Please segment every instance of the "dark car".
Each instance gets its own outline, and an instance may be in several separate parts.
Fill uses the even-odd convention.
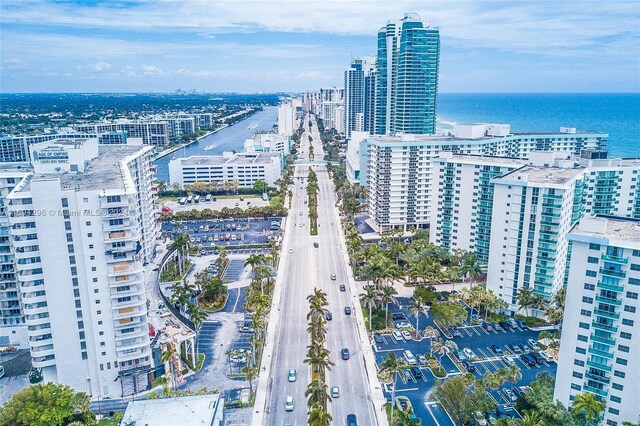
[[[343,348],[341,352],[342,359],[344,360],[348,360],[350,357],[350,353],[348,348]]]
[[[326,321],[327,320],[329,321],[332,320],[332,313],[328,311],[325,314]]]
[[[486,331],[490,332],[494,330],[491,324],[487,322],[482,322],[482,326]]]
[[[346,290],[346,286],[344,284],[340,284],[339,288],[341,292],[345,292]]]
[[[531,367],[536,365],[536,361],[532,357],[527,354],[522,354],[521,356],[520,354],[520,358],[527,366]]]
[[[527,330],[528,328],[524,321],[520,320],[516,320],[516,322],[521,329],[523,330]]]
[[[377,343],[383,343],[383,339],[381,335],[379,333],[375,333],[373,337],[374,337],[374,341]]]
[[[347,426],[357,426],[357,422],[355,414],[348,414],[347,417]]]
[[[405,320],[406,322],[407,318],[406,315],[403,313],[396,313],[392,314],[392,320],[396,321],[397,320]]]
[[[537,364],[543,364],[545,361],[543,357],[537,352],[532,352],[528,355],[531,357],[532,357]]]
[[[411,372],[416,379],[423,378],[425,378],[424,377],[420,368],[414,366],[410,368]]]
[[[465,368],[468,372],[474,372],[475,370],[475,366],[470,361],[466,360],[465,359],[462,363]]]
[[[528,351],[529,348],[526,346],[522,344],[516,344],[516,345],[523,353],[527,351]]]
[[[351,315],[351,307],[348,307],[348,306],[344,308],[344,311],[346,315]]]
[[[314,242],[313,244],[314,248],[318,248],[319,246],[318,242]]]
[[[496,355],[498,356],[502,356],[503,354],[503,352],[501,348],[494,344],[490,346],[491,351]]]
[[[505,321],[503,321],[498,323],[504,330],[508,330],[512,328],[511,327],[509,323]]]
[[[514,354],[520,355],[522,352],[522,351],[519,346],[518,346],[514,344],[509,344],[508,347]]]

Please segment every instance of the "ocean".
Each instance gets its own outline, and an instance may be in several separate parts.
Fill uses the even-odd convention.
[[[640,93],[625,94],[464,94],[442,93],[438,95],[438,116],[439,126],[446,127],[454,123],[463,123],[482,122],[511,124],[511,131],[558,131],[561,126],[575,127],[579,130],[597,131],[609,134],[608,145],[610,157],[640,157]]]

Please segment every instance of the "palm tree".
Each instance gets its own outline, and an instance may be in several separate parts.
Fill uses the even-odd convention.
[[[466,287],[460,290],[459,295],[460,300],[466,304],[472,309],[470,309],[469,318],[469,325],[471,322],[473,311],[472,302],[473,304],[475,296],[472,292],[470,288]]]
[[[394,297],[397,293],[396,289],[391,285],[385,285],[380,288],[380,303],[385,305],[385,328],[387,327],[388,321],[388,312],[389,304],[393,304],[397,306],[399,304],[398,300]]]
[[[316,405],[309,410],[308,415],[308,426],[329,426],[332,421],[332,417],[322,406]]]
[[[308,399],[307,404],[309,409],[315,405],[319,405],[326,409],[328,400],[330,403],[331,399],[328,393],[328,388],[327,384],[318,380],[314,380],[309,383],[305,392],[305,395]]]
[[[188,234],[179,233],[174,239],[170,247],[177,250],[178,254],[178,267],[180,275],[182,275],[185,266],[188,259],[188,255],[189,249],[191,245],[191,241]]]
[[[530,410],[524,413],[523,418],[521,422],[519,422],[519,426],[544,426],[545,424],[541,418],[537,411]]]
[[[463,275],[463,277],[467,277],[471,278],[470,287],[473,288],[473,281],[479,277],[482,272],[482,270],[476,258],[475,254],[471,253],[467,253],[463,255],[462,263],[460,269],[460,270]]]
[[[522,287],[517,293],[516,297],[516,301],[519,309],[525,310],[526,316],[529,316],[529,309],[533,307],[535,302],[534,297],[532,290],[528,287]]]
[[[520,369],[515,365],[510,365],[500,370],[506,380],[508,380],[511,384],[511,390],[513,393],[513,387],[516,383],[522,379],[522,374]]]
[[[248,380],[250,388],[250,396],[253,395],[252,380],[256,377],[257,373],[257,369],[253,365],[247,364],[242,368],[242,372],[244,373],[246,379]]]
[[[403,369],[403,365],[392,351],[388,356],[384,358],[380,364],[380,372],[390,375],[392,383],[392,390],[391,413],[391,424],[393,424],[395,399],[395,393],[397,374]]]
[[[362,305],[368,309],[369,319],[368,325],[370,330],[373,330],[372,317],[373,310],[378,306],[379,297],[374,287],[372,286],[365,286],[365,293],[360,294],[360,301]]]
[[[441,365],[441,360],[444,355],[450,353],[450,349],[449,348],[444,342],[441,338],[439,340],[432,343],[432,351],[439,355],[439,360]]]
[[[424,300],[420,297],[415,298],[410,300],[408,306],[408,310],[410,314],[415,316],[416,320],[416,330],[419,336],[420,335],[419,318],[421,313],[425,312],[427,306]]]
[[[169,365],[169,369],[166,371],[171,379],[171,387],[175,389],[175,377],[174,379],[175,372],[173,362],[176,355],[177,354],[174,345],[168,345],[167,350],[161,353],[161,362]]]
[[[334,363],[329,359],[330,351],[317,342],[312,342],[312,344],[308,346],[307,356],[303,362],[310,365],[311,369],[317,373],[320,379],[324,380],[324,374],[325,370],[330,370]]]
[[[244,267],[249,266],[253,269],[258,266],[266,263],[265,255],[263,254],[251,254],[246,260],[244,264]]]
[[[430,354],[433,355],[432,348],[432,339],[435,338],[439,337],[440,333],[440,331],[432,326],[429,326],[424,330],[423,335],[425,338],[429,338],[429,342]]]
[[[585,425],[595,425],[600,421],[600,417],[605,408],[605,403],[596,398],[594,394],[587,392],[576,395],[573,401],[572,410],[573,415],[578,419],[583,421]]]

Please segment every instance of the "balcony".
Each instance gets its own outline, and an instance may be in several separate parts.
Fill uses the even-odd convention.
[[[613,263],[623,264],[627,264],[628,262],[628,258],[622,258],[620,257],[603,254],[601,257],[602,260]]]
[[[597,388],[586,385],[584,385],[583,388],[583,390],[589,392],[603,397],[607,397],[608,393],[607,391],[601,390]]]
[[[615,341],[614,339],[608,338],[603,337],[593,334],[590,336],[590,340],[600,343],[612,346],[614,346],[616,342]]]
[[[619,270],[604,268],[600,268],[600,274],[603,275],[618,278],[625,278],[626,276],[626,272]]]
[[[557,200],[562,200],[563,196],[563,195],[545,193],[542,197],[544,198],[542,199]]]
[[[609,353],[608,351],[604,351],[596,349],[592,347],[589,347],[588,352],[592,354],[610,359],[614,358],[613,357],[613,354]]]
[[[601,383],[607,384],[611,381],[610,380],[608,377],[595,374],[587,372],[586,374],[585,372],[585,377],[587,377],[589,379],[597,381]]]
[[[598,309],[594,309],[594,314],[600,316],[601,316],[612,319],[619,319],[620,315],[612,311],[602,310]]]
[[[601,330],[612,333],[616,333],[618,329],[614,326],[604,324],[593,321],[592,323],[592,327]]]
[[[606,297],[598,295],[596,295],[595,300],[599,302],[604,303],[611,305],[620,306],[622,302],[621,300]]]
[[[602,370],[604,370],[610,372],[612,369],[612,367],[606,364],[602,364],[594,362],[594,361],[589,360],[585,363],[589,366],[592,367]]]
[[[602,289],[618,292],[622,292],[624,290],[623,286],[621,286],[613,284],[605,283],[601,281],[598,281],[597,286]]]

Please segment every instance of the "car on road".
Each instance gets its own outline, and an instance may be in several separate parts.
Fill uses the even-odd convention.
[[[288,381],[291,382],[295,382],[296,380],[296,370],[294,369],[290,369],[288,375]]]
[[[330,393],[332,398],[338,398],[340,395],[340,391],[339,387],[335,386],[331,387],[331,393]]]
[[[340,284],[339,288],[341,292],[345,292],[346,290],[346,286],[344,284]]]
[[[327,321],[331,321],[332,319],[332,313],[330,311],[326,311],[328,312],[325,312],[325,317]]]
[[[349,349],[345,347],[346,348],[342,348],[341,353],[342,358],[343,360],[347,360],[350,358],[350,354]]]
[[[463,351],[464,355],[469,359],[473,358],[475,355],[475,353],[469,348],[464,348]]]
[[[331,274],[330,276],[331,280],[336,280],[336,276],[335,274]]]
[[[420,378],[424,379],[424,377],[422,372],[419,367],[414,366],[410,369],[412,374],[416,379],[420,379]]]
[[[415,357],[411,351],[409,350],[404,350],[403,352],[403,356],[408,365],[416,365],[417,363],[417,361]]]
[[[373,336],[375,343],[383,343],[383,339],[381,335],[378,333],[374,333],[374,336]]]
[[[509,344],[508,347],[514,354],[518,355],[522,354],[522,349],[521,351],[520,347],[515,344]]]
[[[527,345],[534,351],[539,351],[540,349],[540,348],[535,340],[531,339],[528,339],[527,341]]]
[[[473,363],[472,364],[469,360],[465,360],[461,362],[463,363],[462,364],[467,371],[469,372],[473,372],[475,371],[475,367]]]
[[[288,396],[286,397],[285,406],[285,411],[293,411],[294,409],[294,407],[293,396]]]
[[[404,341],[404,339],[401,332],[397,330],[394,330],[392,333],[393,338],[397,341]]]
[[[293,249],[291,247],[288,251],[289,253],[293,253]]]
[[[347,417],[347,426],[357,426],[357,420],[355,414],[348,414]]]
[[[409,341],[413,340],[411,333],[405,330],[406,331],[402,331],[402,335],[405,340],[405,341]]]
[[[318,242],[314,242],[313,244],[314,248],[318,248],[319,247],[319,243]]]
[[[424,366],[428,364],[428,362],[425,356],[421,354],[417,354],[416,357],[419,365]]]
[[[348,306],[344,308],[344,311],[346,315],[351,315],[351,307]]]
[[[491,351],[497,356],[502,356],[503,354],[503,352],[501,348],[494,344],[490,346]]]

